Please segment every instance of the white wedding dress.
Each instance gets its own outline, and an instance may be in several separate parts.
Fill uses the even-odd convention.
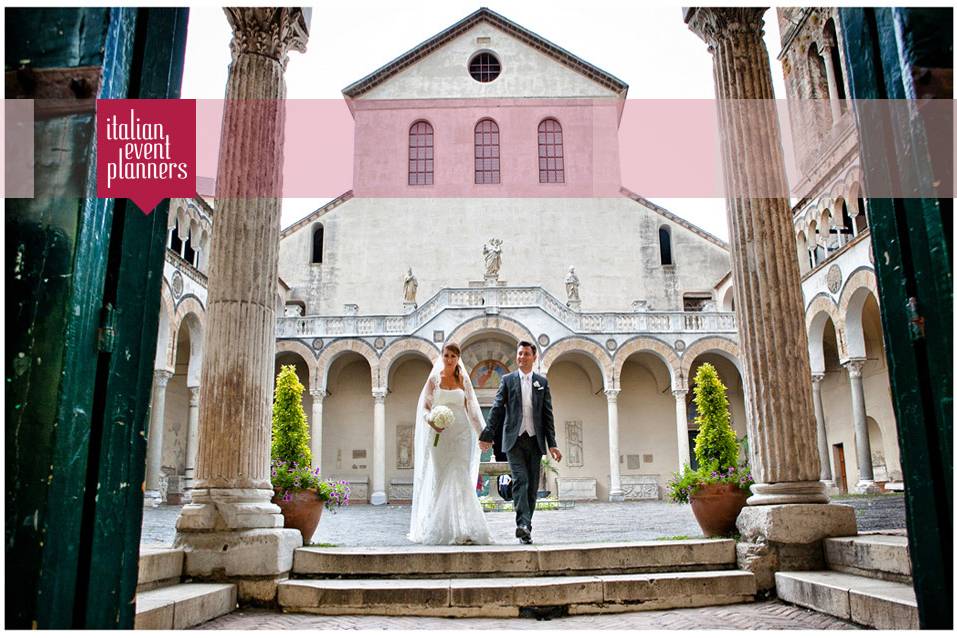
[[[409,539],[415,542],[428,545],[478,544],[492,544],[492,537],[476,492],[478,473],[478,431],[483,425],[476,401],[470,421],[466,397],[470,395],[474,400],[474,390],[470,393],[462,389],[444,390],[430,377],[425,392],[424,410],[440,405],[447,406],[455,416],[454,421],[446,427],[435,445],[435,431],[420,418],[416,435],[416,471]]]

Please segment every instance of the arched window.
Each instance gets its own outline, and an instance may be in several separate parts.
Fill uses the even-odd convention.
[[[500,156],[499,129],[496,123],[490,119],[482,119],[476,125],[474,131],[474,146],[475,184],[500,184]]]
[[[318,224],[314,230],[312,240],[312,263],[317,264],[322,263],[324,231],[322,224]]]
[[[833,99],[841,99],[840,108],[842,112],[847,108],[845,87],[839,49],[837,45],[836,29],[833,17],[826,22],[824,29],[824,35],[827,46],[826,54],[830,55],[831,65],[833,70],[837,93],[837,96],[829,96]]]
[[[808,50],[808,64],[810,97],[812,101],[810,105],[812,112],[812,121],[816,123],[819,130],[830,130],[832,123],[830,107],[827,101],[829,96],[826,69],[824,59],[818,50],[817,44],[813,43]]]
[[[563,137],[561,126],[558,121],[552,118],[548,118],[541,121],[538,127],[538,140],[539,174],[540,183],[564,183]]]
[[[858,210],[855,220],[856,235],[867,229],[867,222],[864,198],[859,196],[857,199],[857,206]]]
[[[668,226],[663,226],[659,228],[659,240],[661,263],[663,265],[674,265],[672,251],[670,230]]]
[[[433,185],[433,127],[425,121],[417,121],[410,127],[409,136],[409,162],[408,185]]]

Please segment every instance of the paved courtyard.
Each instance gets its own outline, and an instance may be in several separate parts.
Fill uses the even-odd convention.
[[[355,616],[326,617],[307,614],[285,614],[270,610],[248,609],[237,611],[200,626],[196,629],[239,630],[247,629],[268,630],[296,629],[345,630],[497,630],[553,630],[558,629],[595,630],[627,630],[650,629],[673,630],[713,629],[730,630],[797,630],[860,629],[857,625],[826,615],[773,600],[765,602],[701,608],[566,617],[543,621],[527,618],[497,619],[481,618],[473,619]]]
[[[533,537],[536,542],[547,544],[652,540],[682,536],[697,538],[702,535],[689,506],[660,501],[619,503],[577,503],[570,509],[536,512],[533,521]],[[368,505],[352,505],[335,512],[324,512],[313,543],[347,546],[398,546],[411,544],[405,537],[409,526],[410,506],[400,505],[372,506]],[[870,497],[852,497],[833,500],[855,507],[860,531],[899,529],[906,527],[903,495],[882,495]],[[171,546],[175,535],[175,521],[182,506],[163,506],[144,510],[141,544]],[[497,543],[514,544],[514,514],[510,512],[488,512],[486,516]]]

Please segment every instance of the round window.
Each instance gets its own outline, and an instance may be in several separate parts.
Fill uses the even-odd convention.
[[[474,56],[469,63],[469,72],[472,78],[479,82],[490,82],[496,79],[499,75],[501,70],[501,66],[497,57],[491,53],[487,52],[483,52]]]

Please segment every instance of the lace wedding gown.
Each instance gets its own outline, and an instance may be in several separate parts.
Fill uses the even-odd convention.
[[[436,386],[432,406],[444,405],[451,409],[455,417],[454,421],[440,434],[438,444],[433,446],[436,431],[430,431],[425,454],[425,462],[431,465],[423,478],[432,481],[430,492],[431,500],[414,507],[420,519],[409,539],[422,544],[435,545],[468,544],[492,544],[492,538],[480,503],[476,494],[477,475],[471,475],[471,459],[478,445],[477,436],[470,423],[465,408],[465,391],[461,389],[447,390]]]

